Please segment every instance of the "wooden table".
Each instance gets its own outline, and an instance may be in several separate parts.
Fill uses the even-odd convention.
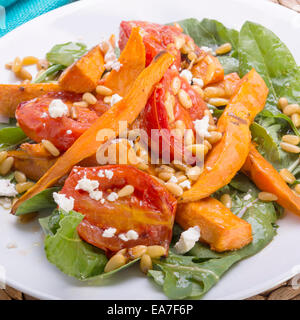
[[[292,285],[292,278],[291,280],[280,285],[272,289],[258,295],[252,297],[246,300],[300,300],[300,284],[298,289],[294,289]],[[0,290],[0,300],[36,300],[32,297],[10,287],[7,287],[6,290]],[[269,0],[275,3],[285,6],[300,13],[300,0]]]

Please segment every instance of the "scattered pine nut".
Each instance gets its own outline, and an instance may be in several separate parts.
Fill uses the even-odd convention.
[[[24,66],[33,65],[38,63],[39,59],[33,56],[27,56],[23,58],[22,61],[22,65]]]
[[[297,104],[290,104],[285,107],[284,106],[283,112],[285,115],[290,116],[295,113],[300,113],[300,106]]]
[[[98,95],[99,94],[103,96],[111,96],[113,93],[113,91],[109,88],[105,86],[101,85],[99,85],[96,87],[96,91]]]
[[[202,89],[199,85],[194,84],[193,86],[192,84],[192,89],[196,92],[198,93],[201,98],[204,98],[204,93]]]
[[[221,55],[226,54],[232,50],[232,45],[230,43],[226,43],[218,47],[215,51],[217,55]]]
[[[138,245],[134,247],[133,247],[128,250],[129,255],[132,259],[136,259],[139,258],[146,253],[147,249],[147,246],[142,245]]]
[[[192,102],[191,98],[187,92],[182,89],[180,89],[178,93],[179,102],[180,102],[182,106],[188,109],[192,107]]]
[[[112,256],[105,266],[104,271],[105,273],[110,272],[119,268],[125,265],[127,261],[126,257],[124,255],[120,254],[115,254],[117,255]]]
[[[59,156],[60,155],[60,151],[56,148],[54,144],[48,140],[42,140],[42,143],[45,148],[55,157]]]
[[[220,201],[224,204],[225,208],[226,206],[229,210],[232,206],[232,200],[229,194],[223,194],[220,199]]]
[[[300,142],[300,137],[299,137],[295,135],[284,135],[282,138],[282,142],[284,142],[294,145],[298,145]]]
[[[168,92],[166,94],[165,102],[165,106],[168,116],[170,122],[173,122],[175,120],[174,113],[175,97]]]
[[[206,87],[203,92],[204,92],[204,95],[205,99],[216,98],[220,98],[225,96],[225,92],[224,89],[216,87],[210,86],[212,87]]]
[[[194,144],[195,138],[194,133],[192,129],[189,129],[185,131],[184,138],[185,145],[188,146]]]
[[[151,258],[159,258],[166,255],[167,252],[165,247],[158,245],[151,245],[153,246],[148,246],[146,252],[150,257]]]
[[[189,168],[186,172],[187,175],[189,179],[191,179],[193,181],[199,180],[198,179],[202,171],[200,167],[196,166],[195,167]]]
[[[8,157],[8,152],[6,151],[1,151],[0,154],[0,163]]]
[[[71,106],[70,114],[72,119],[77,119],[78,118],[78,114],[77,109],[74,105],[72,108]]]
[[[33,182],[23,182],[16,184],[15,189],[16,187],[16,191],[20,194],[26,191],[31,188],[34,184]]]
[[[82,97],[83,101],[84,101],[88,104],[91,105],[95,105],[93,104],[97,103],[97,99],[92,93],[88,92],[87,92],[85,93],[84,93]]]
[[[73,105],[75,107],[80,107],[84,108],[88,107],[88,103],[85,101],[81,101],[79,102],[74,102]]]
[[[267,192],[261,192],[258,194],[258,198],[263,201],[267,202],[276,201],[278,200],[278,197],[274,194]]]
[[[120,191],[119,189],[118,196],[119,198],[122,197],[130,196],[134,191],[134,187],[131,185],[128,185],[124,186]]]
[[[300,184],[298,184],[295,186],[295,190],[300,196]]]
[[[15,180],[16,178],[17,183],[21,183],[26,182],[27,179],[26,176],[23,172],[19,171],[15,171],[14,174]]]
[[[279,173],[280,173],[281,177],[285,180],[284,181],[290,184],[294,183],[296,179],[295,177],[289,170],[284,168],[285,169],[281,169]]]
[[[287,98],[283,97],[281,97],[278,101],[278,105],[281,110],[282,110],[288,105],[288,101]]]
[[[292,113],[291,119],[293,123],[296,127],[297,128],[299,128],[300,126],[300,117],[299,113],[294,113],[293,115]]]
[[[228,99],[220,98],[210,98],[208,101],[208,103],[214,106],[219,107],[227,105],[229,101]]]
[[[179,77],[174,77],[176,78],[173,78],[171,85],[172,90],[174,95],[177,95],[181,87],[181,81]]]
[[[22,67],[22,63],[20,58],[18,57],[16,57],[13,62],[12,67],[13,68],[11,68],[14,73],[16,73],[20,71]]]
[[[9,173],[12,168],[12,167],[14,163],[14,158],[12,157],[8,157],[6,158],[1,162],[0,167],[0,175],[4,176]]]
[[[169,192],[170,191],[174,196],[178,197],[182,195],[183,193],[183,189],[175,183],[169,182],[168,181],[165,185]]]
[[[164,180],[162,181],[166,181],[170,180],[173,175],[171,172],[163,171],[164,172],[160,172],[158,175],[159,179]]]
[[[280,145],[281,149],[287,152],[294,153],[298,153],[296,154],[300,153],[300,149],[299,147],[285,142],[281,142]]]
[[[217,131],[210,131],[210,135],[211,136],[207,137],[207,140],[212,144],[214,144],[217,143],[220,139],[221,141],[222,135],[223,134]]]
[[[26,69],[22,68],[17,72],[14,74],[19,78],[23,80],[32,80],[32,76]]]
[[[142,255],[140,263],[140,268],[143,273],[147,274],[150,269],[151,271],[152,267],[152,261],[150,256],[146,254]]]
[[[112,97],[113,96],[105,96],[103,100],[104,103],[109,104],[111,103]]]

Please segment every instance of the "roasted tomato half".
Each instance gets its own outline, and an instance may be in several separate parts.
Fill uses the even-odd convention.
[[[94,105],[87,108],[76,108],[77,116],[74,120],[70,115],[54,118],[52,118],[49,113],[49,104],[55,99],[60,99],[68,108],[70,110],[74,102],[82,101],[82,95],[68,92],[53,92],[27,102],[21,103],[16,110],[16,117],[19,124],[22,129],[28,137],[37,142],[40,142],[44,139],[51,141],[59,150],[64,151],[68,149],[82,133],[84,133],[98,117],[106,111],[109,107],[101,101],[99,101]]]
[[[98,247],[104,250],[109,254],[116,252],[123,248],[129,248],[138,245],[160,245],[168,249],[171,240],[177,200],[163,186],[149,175],[131,166],[125,165],[110,165],[106,166],[90,168],[74,167],[66,181],[63,188],[60,193],[64,194],[68,197],[74,197],[74,210],[86,215],[84,219],[77,228],[80,237],[89,243]],[[118,197],[117,195],[120,190],[129,184],[132,188],[133,192],[127,196]]]
[[[182,33],[182,29],[180,27],[163,25],[141,21],[123,21],[120,25],[119,48],[123,50],[129,38],[132,28],[136,26],[140,27],[144,42],[146,51],[146,65],[149,65],[154,57],[160,52],[166,49],[176,57],[175,65],[179,68],[181,63],[181,54],[180,50],[184,43],[195,49],[198,55],[207,55],[204,51],[199,49],[195,44],[192,38]]]
[[[144,110],[137,121],[136,126],[146,131],[149,138],[152,137],[149,141],[151,149],[156,154],[162,156],[162,150],[165,150],[165,146],[170,146],[170,160],[179,158],[184,159],[184,154],[186,160],[192,161],[190,152],[184,149],[184,135],[188,129],[192,130],[194,138],[196,134],[193,121],[202,119],[207,108],[206,104],[197,92],[190,85],[185,78],[181,77],[175,68],[171,68],[166,73],[159,84],[157,85]],[[189,108],[184,107],[179,97],[179,90],[183,90],[185,94],[189,97],[191,104]],[[160,134],[160,139],[155,139],[154,132],[155,128]],[[175,81],[178,84],[175,90]]]

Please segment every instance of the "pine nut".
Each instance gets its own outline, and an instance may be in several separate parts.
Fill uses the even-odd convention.
[[[192,129],[189,129],[185,131],[184,140],[186,146],[192,145],[194,143],[195,139],[194,133]]]
[[[298,136],[294,135],[284,135],[282,138],[282,142],[284,142],[294,145],[298,145],[300,142],[300,138]]]
[[[24,173],[19,171],[15,171],[14,173],[15,181],[16,179],[17,183],[21,183],[26,182],[27,179],[25,174]]]
[[[208,102],[210,104],[217,107],[223,106],[227,105],[229,101],[228,99],[220,98],[210,98]]]
[[[77,109],[74,105],[72,108],[71,106],[70,114],[72,119],[77,119],[78,118],[78,114]]]
[[[258,198],[263,201],[267,202],[276,201],[278,200],[278,197],[274,194],[267,192],[261,192],[258,194]]]
[[[192,51],[188,53],[188,59],[191,61],[195,61],[197,58],[197,56],[195,52]]]
[[[278,105],[281,110],[282,110],[288,105],[288,101],[287,98],[283,97],[281,97],[278,101]]]
[[[22,68],[17,72],[14,74],[19,78],[23,80],[32,80],[32,76],[26,69]]]
[[[224,205],[226,207],[230,209],[232,206],[232,200],[229,194],[223,194],[220,199],[220,200]]]
[[[295,186],[295,190],[300,196],[300,184],[298,184]]]
[[[147,246],[142,245],[138,245],[138,246],[133,247],[128,250],[128,252],[131,258],[134,259],[140,258],[141,256],[145,254],[147,250]]]
[[[186,147],[188,151],[190,151],[192,154],[197,156],[198,157],[202,157],[206,155],[208,153],[209,149],[207,145],[203,144],[194,144]]]
[[[177,183],[180,183],[186,180],[187,180],[187,176],[183,175],[182,173],[183,172],[180,172],[182,175],[181,175],[175,178],[177,178]]]
[[[97,103],[97,99],[92,93],[88,92],[84,93],[82,97],[83,101],[87,102],[90,105],[95,105],[93,104]]]
[[[105,96],[103,100],[104,103],[109,104],[111,103],[112,97],[113,96]]]
[[[165,247],[157,245],[151,245],[153,246],[148,246],[147,249],[146,253],[151,257],[149,258],[160,258],[161,256],[165,256],[167,252]]]
[[[192,167],[188,165],[181,162],[177,160],[173,160],[172,163],[172,164],[176,169],[186,172],[187,169]]]
[[[297,104],[290,104],[285,107],[284,106],[283,112],[285,115],[290,116],[295,113],[300,113],[300,106]]]
[[[127,248],[124,248],[120,250],[115,254],[119,254],[122,255],[126,257],[127,252]]]
[[[167,165],[162,165],[158,168],[155,168],[159,171],[163,171],[172,173],[176,173],[175,172],[174,168],[171,167]]]
[[[31,188],[34,184],[33,182],[23,182],[16,184],[15,189],[16,187],[16,191],[20,194],[26,191]]]
[[[170,172],[166,172],[166,171],[164,172],[160,172],[158,176],[161,180],[166,181],[167,181],[174,175]]]
[[[217,129],[217,127],[215,126],[215,122],[211,112],[209,111],[211,110],[205,110],[204,113],[204,115],[209,117],[209,128],[208,126],[209,131],[213,131]],[[216,129],[212,130],[211,129],[213,125],[215,128]]]
[[[218,47],[215,51],[217,55],[222,55],[227,53],[231,51],[232,49],[232,45],[230,43],[226,43]]]
[[[182,195],[183,193],[183,189],[179,186],[176,184],[171,182],[167,182],[165,185],[169,192],[171,192],[174,196],[178,197]]]
[[[152,175],[153,178],[160,183],[160,184],[165,185],[165,182],[157,177]]]
[[[97,95],[98,94],[99,94],[103,96],[111,96],[113,92],[110,88],[107,87],[102,85],[98,85],[96,88]]]
[[[120,191],[119,189],[118,196],[119,198],[122,197],[130,196],[134,191],[134,187],[131,185],[128,185],[124,186]]]
[[[4,151],[0,152],[0,163],[8,157],[8,152],[7,151]]]
[[[222,88],[214,87],[206,87],[203,92],[204,94],[205,99],[216,98],[224,97],[225,96],[225,92]]]
[[[191,51],[193,50],[186,44],[183,44],[181,48],[182,49],[180,49],[183,54],[187,54]]]
[[[149,255],[145,254],[143,255],[142,255],[140,263],[140,268],[143,273],[147,274],[150,269],[151,271],[152,267],[152,261]]]
[[[300,127],[300,115],[297,113],[296,113],[292,115],[291,118],[291,119],[293,123],[296,127],[296,128]]]
[[[182,48],[185,43],[185,38],[181,36],[182,37],[177,37],[174,39],[174,43],[177,50],[180,50]]]
[[[217,131],[210,131],[210,136],[206,138],[208,139],[207,140],[212,144],[214,144],[220,140],[221,140],[222,136],[222,133],[221,133]]]
[[[176,78],[173,78],[171,85],[172,90],[174,95],[177,95],[181,87],[181,81],[179,77],[174,77]]]
[[[145,163],[141,162],[137,164],[138,169],[139,169],[143,171],[147,171],[149,168],[149,166]]]
[[[88,103],[85,101],[82,101],[78,102],[74,102],[73,105],[75,107],[84,108],[88,107]]]
[[[7,63],[6,62],[5,67],[6,69],[11,70],[12,68],[13,63],[11,62]]]
[[[179,102],[180,102],[182,106],[188,109],[192,107],[192,101],[188,93],[182,89],[180,89],[178,93]]]
[[[283,168],[285,169],[281,169],[279,173],[280,173],[281,176],[284,180],[286,182],[289,184],[290,184],[294,183],[296,179],[294,175],[287,169]]]
[[[49,66],[49,62],[45,59],[41,59],[39,60],[38,60],[37,64],[37,68],[40,72],[40,70],[44,70],[48,68]]]
[[[200,86],[198,85],[194,85],[196,84],[192,85],[192,89],[197,93],[198,93],[201,98],[204,98],[204,92]]]
[[[175,97],[168,92],[166,94],[165,102],[165,106],[168,116],[170,122],[173,122],[175,120],[174,113]]]
[[[287,152],[294,153],[300,153],[300,149],[299,147],[285,142],[281,142],[280,145],[282,149],[283,150]]]
[[[112,256],[105,266],[104,271],[105,273],[110,272],[119,268],[125,265],[127,261],[126,257],[124,255],[120,254],[115,254],[117,255]]]
[[[12,70],[15,74],[16,73],[20,71],[22,67],[22,63],[20,58],[18,57],[16,57],[13,62],[12,66]]]
[[[42,143],[45,148],[55,157],[59,156],[60,155],[60,151],[56,148],[54,144],[48,140],[42,140]]]
[[[217,126],[215,125],[209,125],[208,128],[209,133],[210,132],[215,131],[217,130]]]
[[[203,141],[205,142],[203,142],[205,146],[207,146],[210,151],[212,148],[212,146],[209,141],[205,140]]]
[[[0,175],[5,176],[7,174],[8,174],[12,167],[14,162],[14,158],[12,157],[8,157],[6,158],[1,162],[0,167]]]
[[[189,168],[186,172],[187,175],[190,180],[194,181],[198,180],[199,177],[202,171],[200,167],[196,166],[195,167]]]
[[[185,123],[181,120],[177,120],[175,123],[175,127],[183,132],[184,132],[185,128],[186,128]]]
[[[27,56],[23,58],[22,61],[22,65],[26,66],[31,65],[37,64],[39,60],[39,59],[33,56]]]

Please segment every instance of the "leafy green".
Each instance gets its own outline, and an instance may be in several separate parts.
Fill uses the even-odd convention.
[[[51,66],[39,75],[33,82],[34,83],[39,83],[48,82],[54,79],[58,73],[60,71],[66,68],[64,66],[60,64],[55,64]]]
[[[221,277],[232,265],[241,260],[255,254],[261,250],[272,240],[276,233],[275,223],[278,217],[276,210],[278,208],[272,203],[266,203],[258,200],[257,195],[259,191],[244,175],[240,174],[231,182],[233,186],[229,185],[215,195],[218,197],[226,192],[230,192],[233,202],[233,206],[232,211],[237,214],[242,214],[241,210],[244,210],[243,218],[252,225],[253,241],[248,245],[242,249],[231,252],[217,253],[212,251],[205,245],[197,243],[191,251],[185,256],[173,254],[172,251],[167,259],[159,260],[155,260],[155,270],[149,271],[149,276],[153,278],[158,285],[162,286],[165,293],[168,297],[173,299],[194,298],[200,298],[213,286],[218,282]],[[244,200],[246,194],[250,194],[250,199]],[[249,205],[248,210],[242,209]]]
[[[56,233],[52,235],[48,234],[45,239],[45,250],[48,260],[59,268],[63,272],[70,276],[73,276],[81,280],[83,280],[103,273],[107,259],[103,251],[81,240],[77,232],[76,228],[85,216],[72,210],[69,214],[64,214],[59,223],[59,227]]]
[[[22,203],[18,208],[16,212],[17,216],[26,214],[28,213],[37,212],[43,209],[52,209],[56,207],[57,207],[57,205],[54,201],[52,196],[53,192],[57,192],[61,189],[58,187],[55,187],[44,190],[31,198]]]
[[[8,123],[1,123],[0,126],[0,151],[12,149],[16,147],[18,145],[23,142],[27,139],[27,137],[21,128],[20,128],[16,126],[16,122],[14,119],[10,119]]]
[[[47,60],[51,63],[54,64],[62,65],[66,67],[70,66],[73,63],[78,59],[84,54],[86,53],[87,49],[86,45],[81,43],[75,42],[67,42],[69,43],[59,44],[54,46],[46,55]]]
[[[275,114],[279,113],[277,103],[280,97],[286,97],[290,103],[300,102],[300,70],[291,53],[284,43],[270,30],[258,24],[251,22],[246,22],[242,27],[239,36],[239,40],[238,53],[240,65],[239,64],[240,75],[243,76],[253,68],[263,77],[270,91],[265,108]]]

